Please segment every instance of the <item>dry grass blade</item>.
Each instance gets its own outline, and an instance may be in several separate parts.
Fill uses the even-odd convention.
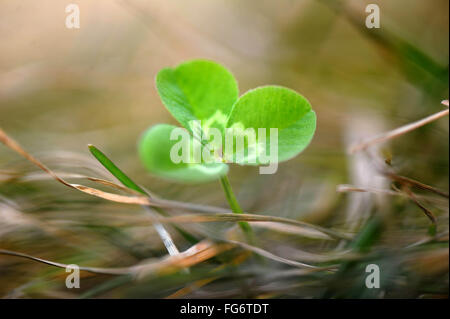
[[[44,171],[51,175],[54,179],[66,186],[70,187],[91,195],[112,201],[129,204],[150,205],[155,206],[155,203],[151,202],[149,198],[144,196],[128,196],[110,193],[86,186],[70,183],[63,179],[27,152],[15,141],[8,136],[4,131],[0,129],[0,141],[10,148],[24,157]],[[312,228],[328,235],[334,238],[347,239],[351,239],[351,236],[343,234],[318,226],[298,221],[276,217],[248,214],[243,214],[239,215],[227,213],[212,215],[188,215],[173,217],[172,222],[192,222],[227,221],[266,221],[279,222]],[[110,186],[114,185],[119,188],[121,187],[110,182],[94,178],[90,180]],[[164,201],[164,203],[170,206],[170,201]]]
[[[307,239],[326,240],[324,241],[336,240],[328,235],[314,229],[301,226],[286,224],[275,222],[270,222],[264,221],[262,222],[251,222],[251,226],[261,229],[265,229],[288,236],[298,236]]]
[[[190,223],[213,222],[222,222],[226,221],[237,222],[243,221],[252,222],[274,222],[288,224],[301,227],[305,227],[316,230],[333,238],[349,240],[353,237],[348,234],[332,230],[308,223],[286,218],[253,214],[241,214],[225,213],[223,214],[194,214],[182,215],[164,218],[159,218],[158,221],[165,222]]]
[[[448,193],[443,191],[436,188],[420,182],[410,178],[402,176],[392,173],[385,173],[385,175],[391,179],[396,181],[406,186],[416,187],[425,190],[429,191],[446,198],[450,198]]]
[[[432,237],[428,236],[420,240],[406,246],[405,245],[405,249],[409,249],[412,248],[425,244],[429,243],[433,241],[440,241],[440,240],[444,241],[448,241],[449,239],[449,230],[446,230],[446,231],[439,233]]]
[[[138,185],[130,178],[111,160],[101,151],[93,145],[88,145],[89,149],[92,154],[103,166],[106,169],[124,185],[128,189],[139,194],[146,195],[151,202],[151,195]],[[168,231],[159,223],[152,224],[163,242],[170,255],[175,255],[179,253],[178,248],[177,248]],[[143,205],[143,208],[147,211],[150,218],[153,218],[153,211],[147,206]],[[107,181],[107,186],[109,183]]]
[[[409,198],[409,196],[403,192],[397,189],[393,190],[368,187],[364,187],[346,184],[337,185],[336,190],[338,192],[345,193],[350,192],[379,194],[383,195],[396,196],[402,197]],[[448,201],[449,200],[430,195],[415,194],[415,198],[426,201],[442,207],[448,207]]]
[[[110,268],[89,267],[79,266],[80,270],[98,274],[117,275],[131,275],[139,279],[155,273],[162,274],[170,273],[178,270],[185,269],[202,262],[215,256],[226,250],[230,249],[235,245],[223,243],[215,243],[205,240],[176,255],[165,257],[156,261],[145,261],[142,263],[128,267]],[[61,268],[65,268],[69,265],[51,261],[23,253],[0,249],[0,254],[24,258],[49,265]]]
[[[149,205],[153,205],[148,198],[143,196],[128,196],[110,193],[106,192],[93,188],[81,185],[69,183],[51,170],[42,163],[27,152],[14,140],[11,138],[0,128],[0,141],[8,147],[22,156],[31,162],[50,175],[56,180],[64,185],[78,190],[87,194],[91,195],[112,201],[121,203],[130,204]],[[108,182],[109,186],[114,183]]]
[[[129,188],[122,186],[110,181],[103,179],[99,178],[76,173],[60,172],[53,170],[54,174],[61,178],[84,179],[123,191],[132,194],[138,194],[133,190]],[[45,180],[55,178],[52,176],[45,172],[35,172],[27,174],[22,174],[11,172],[4,172],[0,171],[0,176],[4,175],[8,177],[0,178],[0,181],[18,180],[27,181],[34,181]]]
[[[420,203],[413,193],[410,189],[409,187],[404,187],[405,192],[409,197],[425,214],[430,220],[433,224],[436,224],[436,218],[433,213]]]
[[[132,267],[118,268],[109,268],[87,267],[79,266],[80,270],[98,274],[121,275],[132,274]],[[49,265],[61,268],[67,268],[68,265],[66,264],[55,262],[25,254],[23,253],[6,250],[0,249],[0,254],[18,257],[29,259],[35,261]]]
[[[135,191],[127,187],[122,186],[110,181],[94,177],[87,176],[83,177],[93,182],[97,183],[113,188],[138,196],[138,193]]]
[[[250,245],[242,242],[230,240],[226,241],[235,245],[239,246],[244,249],[249,250],[259,255],[275,261],[295,267],[302,268],[318,269],[325,270],[330,270],[335,268],[337,267],[332,266],[323,268],[292,260],[288,259],[275,255],[268,251],[261,248]]]
[[[91,195],[108,200],[120,203],[129,204],[147,205],[151,205],[151,204],[148,198],[140,196],[128,196],[110,193],[106,192],[93,188],[81,185],[68,183],[63,183],[68,186],[83,192],[87,194]]]
[[[365,149],[372,145],[384,142],[402,135],[418,128],[448,115],[449,115],[449,108],[424,118],[420,120],[400,127],[395,129],[388,132],[383,133],[376,136],[363,141],[352,145],[349,150],[350,153],[354,153]],[[448,101],[443,101],[442,104],[448,106]]]
[[[234,245],[226,243],[215,243],[208,240],[204,240],[191,247],[187,250],[176,255],[170,256],[159,261],[155,262],[139,264],[136,268],[136,273],[137,279],[141,279],[151,275],[172,273],[182,269],[186,269],[216,256],[221,253],[234,247]]]
[[[152,199],[154,205],[159,207],[173,209],[188,211],[194,211],[206,213],[229,213],[232,211],[226,208],[218,207],[207,205],[196,204],[176,201],[172,200],[168,200],[154,197]]]
[[[214,276],[212,277],[198,280],[180,289],[164,298],[166,299],[175,299],[180,298],[206,285],[220,278],[219,276]],[[250,252],[246,251],[239,254],[230,261],[230,262],[222,264],[214,269],[211,273],[215,273],[225,268],[229,265],[237,265],[246,259],[250,254]]]
[[[341,185],[337,185],[336,190],[338,192],[346,193],[347,192],[358,192],[365,193],[365,192],[382,194],[402,196],[405,195],[399,192],[386,189],[381,189],[369,187],[360,187],[348,184],[339,184]]]
[[[128,196],[110,193],[89,187],[81,185],[69,183],[58,174],[57,174],[27,152],[14,140],[10,137],[0,128],[0,140],[3,144],[19,154],[48,174],[53,178],[64,185],[78,190],[85,193],[108,200],[121,203],[130,204],[159,207],[170,208],[184,210],[191,210],[203,212],[210,212],[225,213],[231,211],[224,208],[202,205],[159,199],[150,200],[147,196],[135,195],[137,196]],[[135,194],[132,189],[126,188],[109,181],[93,177],[85,177],[94,182],[95,182]],[[79,178],[84,177],[78,174],[75,177]]]

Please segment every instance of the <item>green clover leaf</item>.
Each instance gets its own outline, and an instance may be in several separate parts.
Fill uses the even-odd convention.
[[[189,133],[189,146],[183,150],[192,158],[195,142],[202,152],[207,147],[220,152],[220,161],[205,161],[202,157],[200,161],[175,163],[170,155],[173,148],[178,146],[178,141],[170,138],[172,130],[177,127],[169,125],[157,125],[147,130],[139,142],[139,151],[140,157],[146,168],[155,175],[180,182],[199,182],[217,179],[227,174],[228,166],[224,163],[236,163],[244,165],[263,165],[274,161],[281,162],[296,156],[308,146],[314,134],[316,126],[316,116],[309,103],[304,97],[292,90],[278,86],[264,86],[249,91],[238,98],[238,85],[232,74],[224,67],[214,62],[205,60],[193,60],[181,64],[174,68],[163,68],[156,77],[156,87],[163,103],[168,110]],[[221,135],[219,146],[210,143],[208,134],[214,127]],[[226,148],[226,135],[232,131],[232,148]],[[198,120],[202,125],[196,128],[191,124]],[[249,129],[254,131],[254,136],[247,134]],[[237,143],[237,139],[241,139],[242,143]],[[272,134],[275,128],[277,134]]]

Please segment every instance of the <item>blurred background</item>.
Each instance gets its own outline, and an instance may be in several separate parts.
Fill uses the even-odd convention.
[[[373,298],[393,297],[398,298],[436,297],[448,295],[448,199],[423,190],[414,190],[437,218],[439,239],[429,240],[429,221],[417,204],[405,196],[364,193],[340,193],[335,190],[341,184],[395,191],[390,180],[381,176],[365,154],[349,155],[346,151],[351,143],[420,119],[445,108],[440,102],[448,97],[449,29],[449,2],[445,0],[416,0],[376,1],[380,8],[381,29],[365,28],[366,5],[375,1],[282,0],[278,1],[197,0],[191,1],[77,0],[80,10],[80,29],[68,29],[65,25],[67,0],[19,1],[0,1],[0,127],[46,165],[61,174],[79,174],[115,180],[89,154],[86,144],[94,144],[103,151],[134,180],[162,198],[186,202],[228,207],[219,182],[196,185],[175,184],[149,176],[139,161],[135,147],[140,134],[155,123],[176,123],[161,103],[154,85],[155,74],[162,68],[195,58],[212,59],[224,65],[235,74],[241,93],[260,85],[275,84],[292,88],[308,98],[318,117],[317,132],[309,148],[296,158],[280,165],[276,175],[259,175],[256,167],[231,167],[230,180],[245,211],[300,220],[358,234],[371,215],[388,214],[388,226],[372,249],[384,275],[382,289],[375,291],[361,288],[364,282],[364,261],[341,279],[337,289],[334,273],[322,272],[304,274],[297,268],[272,260],[261,263],[251,257],[238,262],[229,262],[243,253],[233,250],[226,255],[194,266],[190,273],[180,272],[154,276],[137,282],[122,276],[95,275],[82,272],[81,289],[66,289],[65,270],[10,256],[0,255],[0,296],[6,298],[59,298],[98,297],[165,298],[200,280],[208,280],[177,297],[243,297],[304,298],[330,296]],[[0,248],[25,253],[58,262],[100,267],[123,267],[165,256],[165,248],[152,227],[134,223],[146,214],[141,207],[110,202],[83,194],[58,183],[14,152],[0,144]],[[373,149],[375,154],[386,161],[395,172],[447,192],[449,171],[448,119],[446,117]],[[346,244],[272,224],[259,223],[254,226],[260,239],[258,246],[280,257],[316,265],[342,264],[341,256],[347,252]],[[217,238],[236,228],[232,222],[184,225],[200,238]],[[191,245],[169,227],[170,232],[181,251]],[[128,215],[133,225],[123,224]]]

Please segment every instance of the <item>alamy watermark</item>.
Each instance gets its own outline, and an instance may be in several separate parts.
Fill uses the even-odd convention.
[[[73,4],[68,4],[65,8],[65,12],[68,13],[65,20],[65,24],[66,28],[71,29],[79,29],[80,27],[80,10],[78,5],[71,3]]]
[[[375,28],[380,28],[380,9],[378,5],[374,4],[368,4],[365,9],[366,13],[370,13],[369,14],[366,18],[365,23],[366,27],[370,29]]]
[[[366,273],[370,273],[366,278],[365,283],[366,287],[370,289],[376,288],[376,289],[380,288],[380,269],[378,265],[374,264],[369,264],[368,266],[367,264],[365,271]]]
[[[245,128],[239,125],[224,129],[224,137],[220,129],[212,127],[208,128],[202,127],[201,121],[195,120],[188,123],[192,136],[186,129],[180,128],[174,128],[171,133],[170,140],[177,141],[172,147],[170,153],[170,158],[172,162],[176,164],[181,163],[191,164],[210,163],[231,163],[257,165],[262,165],[259,169],[260,174],[273,174],[277,171],[278,165],[278,128],[272,128],[268,129],[264,128]]]
[[[66,266],[66,272],[70,273],[66,278],[65,284],[68,289],[76,288],[80,288],[80,270],[78,265],[74,264],[71,264]]]

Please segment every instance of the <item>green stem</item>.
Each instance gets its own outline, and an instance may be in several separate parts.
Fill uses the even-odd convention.
[[[240,206],[233,192],[231,185],[227,176],[226,174],[225,176],[221,177],[220,181],[225,193],[226,198],[228,202],[233,213],[239,214],[243,214],[243,211]],[[238,224],[245,234],[251,243],[253,240],[252,230],[250,226],[247,222],[239,222]]]

